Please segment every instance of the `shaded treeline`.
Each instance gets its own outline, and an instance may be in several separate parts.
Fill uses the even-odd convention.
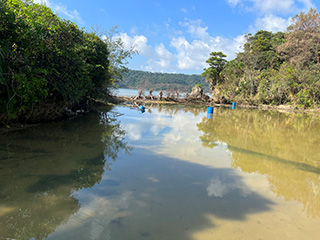
[[[19,121],[37,121],[57,118],[66,107],[71,108],[84,103],[89,97],[94,98],[105,97],[108,93],[108,89],[112,84],[109,68],[109,52],[107,43],[94,33],[87,32],[71,22],[60,18],[44,5],[35,4],[31,1],[11,0],[0,0],[0,121],[2,122]]]
[[[206,84],[205,78],[195,74],[193,75],[180,74],[168,73],[156,73],[141,71],[133,70],[129,70],[118,83],[119,87],[126,88],[142,89],[165,90],[172,90],[191,91],[192,87],[200,82],[205,90],[209,90],[209,86],[207,82]]]
[[[228,62],[223,58],[227,57],[221,52],[212,52],[210,57],[207,61],[209,66],[202,75],[205,76],[210,85],[215,99],[219,101],[230,102],[235,101],[253,104],[270,104],[274,105],[287,104],[298,107],[311,108],[318,107],[320,103],[320,62],[319,58],[320,42],[320,15],[316,10],[311,9],[307,14],[303,12],[293,18],[293,22],[287,29],[286,33],[281,32],[275,33],[260,30],[254,35],[249,34],[245,36],[246,42],[243,47],[244,52],[238,53],[236,59]]]

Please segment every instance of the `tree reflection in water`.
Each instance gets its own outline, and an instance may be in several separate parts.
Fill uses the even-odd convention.
[[[320,216],[320,153],[319,151],[320,141],[318,133],[320,132],[320,122],[318,117],[314,116],[298,116],[293,114],[287,115],[278,112],[258,111],[239,109],[233,111],[217,108],[212,119],[203,118],[202,122],[197,125],[199,130],[204,133],[200,138],[204,147],[215,148],[220,141],[226,143],[232,155],[233,160],[232,167],[239,168],[243,171],[249,173],[258,173],[266,175],[271,185],[271,189],[275,192],[277,196],[282,196],[288,201],[294,200],[303,204],[305,209],[309,216]]]
[[[79,210],[80,204],[73,194],[77,190],[84,188],[89,188],[100,182],[105,169],[110,170],[110,160],[115,161],[120,151],[130,152],[131,148],[124,139],[126,133],[121,127],[119,122],[111,111],[106,111],[99,114],[92,114],[72,120],[56,123],[47,124],[37,127],[0,135],[0,227],[1,237],[8,239],[44,239],[59,226],[64,223],[75,213]]]

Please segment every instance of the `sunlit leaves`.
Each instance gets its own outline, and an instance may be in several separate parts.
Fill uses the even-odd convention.
[[[225,59],[227,56],[221,52],[211,52],[210,54],[210,58],[206,61],[209,65],[209,67],[203,70],[205,71],[202,74],[203,77],[206,77],[206,81],[209,82],[211,90],[212,89],[213,90],[215,86],[216,85],[221,83],[223,78],[220,75],[223,69],[227,62],[227,60]]]
[[[4,86],[0,88],[1,118],[9,120],[14,116],[19,116],[23,119],[26,115],[31,116],[33,111],[34,115],[40,103],[47,105],[72,106],[86,100],[88,96],[95,98],[104,96],[111,82],[109,72],[108,45],[94,34],[89,34],[70,21],[61,19],[57,16],[46,6],[39,4],[35,4],[31,1],[7,0],[0,3],[0,48],[0,84]],[[53,111],[59,110],[53,108]]]
[[[286,35],[286,42],[279,46],[278,50],[284,59],[299,68],[307,67],[311,63],[320,63],[320,58],[319,54],[320,48],[320,15],[315,9],[311,9],[308,13],[301,12],[301,13],[293,18],[293,24],[288,27],[288,32]]]
[[[223,78],[220,82],[211,81],[216,89],[218,85],[220,90],[215,92],[221,100],[222,97],[225,102],[237,101],[252,104],[266,104],[277,105],[284,104],[304,108],[311,108],[320,106],[320,83],[319,79],[320,65],[320,15],[315,9],[311,9],[307,14],[302,12],[298,15],[294,17],[292,25],[288,27],[288,33],[273,33],[265,31],[258,31],[255,35],[249,34],[246,37],[246,42],[243,48],[243,52],[237,54],[237,58],[225,65],[221,73],[217,76],[217,71],[210,69],[203,73],[209,76],[214,76]]]

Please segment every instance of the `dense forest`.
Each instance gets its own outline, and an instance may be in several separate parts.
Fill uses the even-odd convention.
[[[128,88],[148,90],[150,89],[157,90],[172,90],[191,91],[192,87],[199,83],[203,86],[204,90],[209,90],[209,84],[205,80],[205,78],[198,75],[192,75],[168,73],[156,73],[141,71],[134,70],[130,70],[125,74],[124,74],[117,84],[122,88]]]
[[[122,49],[122,41],[109,35],[115,33],[115,28],[103,36],[96,31],[88,32],[80,28],[72,22],[60,18],[44,5],[36,4],[29,0],[0,0],[0,7],[0,124],[7,123],[11,121],[37,121],[54,119],[62,115],[66,108],[70,109],[79,107],[92,98],[108,98],[109,89],[114,83],[114,79],[120,75],[126,60],[133,52]]]
[[[243,52],[238,53],[236,59],[228,62],[225,59],[226,55],[221,52],[212,52],[210,57],[206,62],[210,65],[202,74],[210,84],[211,89],[215,100],[223,102],[230,102],[234,101],[243,102],[251,104],[264,104],[279,105],[284,104],[296,107],[309,108],[315,108],[320,107],[320,15],[315,9],[311,9],[307,14],[302,12],[294,17],[292,23],[287,29],[286,33],[279,32],[275,33],[259,30],[255,35],[247,34]]]

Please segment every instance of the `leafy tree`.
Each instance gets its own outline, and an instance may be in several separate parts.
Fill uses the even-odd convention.
[[[109,64],[109,52],[108,45],[99,37],[93,33],[84,33],[85,42],[86,42],[85,46],[83,47],[81,51],[86,62],[87,66],[86,66],[89,76],[91,82],[92,82],[93,86],[88,93],[91,96],[97,98],[104,98],[109,93],[109,89],[113,84],[111,80],[106,81],[106,79],[110,79]]]
[[[267,75],[262,78],[259,84],[257,91],[257,97],[260,102],[267,104],[284,104],[294,99],[290,99],[294,90],[293,83],[292,81],[294,78],[293,68],[286,64],[282,64],[279,71],[274,71]]]
[[[280,32],[276,33],[260,30],[254,35],[250,34],[246,35],[246,42],[243,47],[244,51],[237,54],[237,58],[224,65],[221,72],[219,72],[219,54],[213,53],[213,56],[208,61],[216,64],[206,70],[203,74],[207,79],[211,80],[211,89],[219,87],[216,91],[217,100],[224,98],[225,102],[238,101],[253,104],[289,104],[294,106],[307,108],[320,106],[320,83],[319,79],[320,59],[320,13],[311,8],[307,14],[302,12],[293,18],[293,24],[288,27],[288,32],[284,33]]]
[[[246,42],[244,46],[244,52],[238,54],[237,59],[239,59],[243,64],[244,77],[242,87],[242,93],[252,99],[257,92],[258,87],[261,79],[260,75],[264,74],[265,70],[278,69],[281,64],[281,61],[276,51],[276,46],[281,43],[283,38],[283,34],[279,33],[275,34],[267,31],[259,31],[254,35],[250,34],[246,35]]]
[[[52,119],[61,115],[65,107],[74,107],[85,101],[89,97],[104,97],[112,83],[110,78],[109,47],[106,42],[93,33],[88,33],[71,22],[60,18],[52,12],[50,8],[40,4],[35,4],[31,1],[11,0],[2,0],[0,4],[0,29],[0,104],[0,120],[8,121],[15,119],[23,121],[32,120]]]
[[[293,18],[293,22],[287,29],[288,32],[285,36],[286,42],[278,47],[278,50],[284,59],[290,63],[300,68],[306,67],[311,63],[320,63],[320,58],[319,54],[320,48],[320,13],[315,10],[311,8],[307,14],[303,12]]]
[[[118,26],[113,26],[107,33],[105,30],[101,30],[97,27],[93,28],[93,32],[101,38],[107,44],[109,52],[109,72],[111,76],[113,82],[117,82],[117,81],[122,79],[123,75],[128,72],[127,63],[128,65],[128,59],[132,58],[133,55],[138,54],[138,51],[134,49],[136,46],[131,46],[127,48],[119,35],[117,30]]]
[[[227,56],[221,52],[211,52],[210,55],[211,57],[206,61],[209,65],[209,67],[204,69],[204,71],[202,74],[203,77],[205,77],[207,82],[209,83],[210,87],[211,90],[214,91],[216,85],[221,84],[223,79],[221,73],[223,69],[227,62],[227,60],[225,59]]]
[[[284,34],[280,32],[274,34],[270,32],[266,31],[260,30],[253,36],[250,34],[246,35],[246,42],[244,46],[244,53],[245,58],[251,58],[251,65],[253,65],[254,70],[261,70],[271,68],[278,68],[281,63],[276,51],[276,47],[284,41]]]
[[[236,95],[239,94],[239,84],[242,77],[243,79],[244,71],[244,64],[239,59],[235,59],[230,61],[225,65],[225,66],[221,74],[222,74],[224,80],[222,84],[221,86],[220,84],[220,89],[224,95],[228,103],[234,100]]]

